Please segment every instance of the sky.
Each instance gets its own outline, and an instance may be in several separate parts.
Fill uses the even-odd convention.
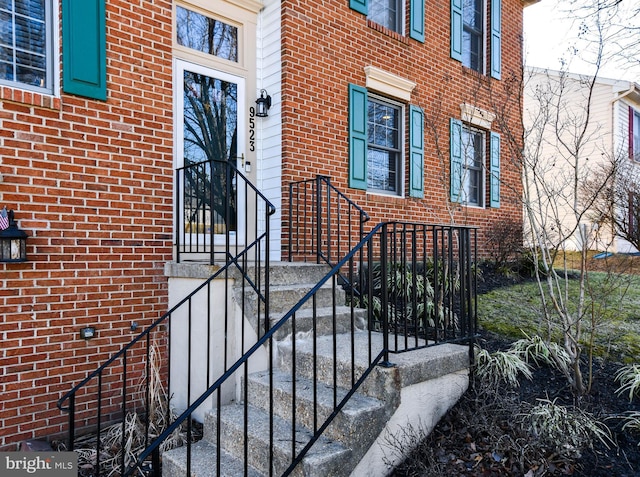
[[[586,46],[578,37],[580,24],[571,13],[567,10],[569,2],[565,0],[542,0],[524,9],[524,33],[525,65],[559,70],[562,66],[560,58],[572,58],[568,71],[581,74],[593,74],[593,68],[580,58],[585,54]],[[598,76],[614,79],[623,79],[640,83],[640,66],[637,62],[632,66],[629,61],[622,65],[605,64]],[[637,0],[623,0],[632,9]],[[567,54],[571,47],[577,48],[576,55]]]

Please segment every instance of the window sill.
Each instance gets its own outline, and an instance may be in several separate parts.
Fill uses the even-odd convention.
[[[25,90],[19,88],[2,85],[0,88],[0,99],[6,101],[18,103],[44,108],[56,110],[61,110],[62,107],[61,98],[42,93]]]
[[[367,26],[372,29],[379,32],[400,42],[407,45],[409,44],[409,39],[406,37],[377,23],[371,20],[367,20]]]
[[[367,190],[367,199],[373,200],[389,204],[390,203],[402,202],[406,199],[401,196],[394,193],[385,193],[381,191],[373,191]]]
[[[464,74],[475,77],[479,80],[484,81],[488,81],[489,77],[485,74],[473,69],[466,66],[462,65],[462,70]]]

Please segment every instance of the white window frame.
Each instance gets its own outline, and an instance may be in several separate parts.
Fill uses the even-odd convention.
[[[392,28],[387,24],[379,22],[375,18],[375,14],[372,14],[372,12],[376,6],[383,2],[388,2],[391,0],[369,0],[367,18],[372,21],[379,24],[384,27],[399,34],[404,36],[404,32],[406,20],[405,3],[407,3],[403,0],[392,0],[395,2],[397,9],[396,15],[397,29]]]
[[[470,50],[465,47],[465,34],[468,30],[465,21],[465,13],[467,9],[463,2],[462,32],[462,62],[464,66],[475,71],[477,71],[482,74],[486,74],[487,52],[487,0],[479,0],[482,4],[481,7],[482,16],[481,23],[482,28],[481,43],[482,51],[479,60],[479,69],[472,67],[470,63],[471,54]],[[470,1],[474,2],[478,0],[462,0],[465,2]]]
[[[404,148],[406,123],[405,118],[405,104],[390,99],[373,93],[369,92],[368,98],[368,102],[375,102],[392,106],[398,110],[398,144],[396,166],[396,190],[393,191],[378,189],[371,186],[367,177],[367,191],[374,194],[390,195],[399,197],[404,196],[404,186],[405,152]],[[367,162],[370,144],[367,139]],[[369,122],[368,111],[368,103],[367,106],[367,122]],[[371,171],[370,165],[367,163],[367,170]]]
[[[462,132],[461,143],[463,160],[462,167],[462,177],[460,194],[462,198],[462,202],[465,206],[474,207],[485,208],[487,200],[486,193],[486,178],[487,162],[488,158],[487,153],[487,132],[486,130],[473,127],[466,123],[462,123]],[[468,141],[472,134],[480,134],[482,138],[481,142],[482,148],[482,158],[478,167],[469,168],[469,152],[472,145]],[[469,192],[471,185],[471,174],[477,174],[479,182],[477,202],[471,202],[469,199],[470,195]],[[473,152],[475,156],[475,148]]]
[[[45,0],[45,48],[46,52],[45,69],[45,84],[42,86],[37,86],[15,80],[0,79],[0,86],[5,86],[50,95],[59,94],[59,83],[57,79],[59,75],[59,42],[58,35],[53,33],[59,31],[59,2],[51,0]]]

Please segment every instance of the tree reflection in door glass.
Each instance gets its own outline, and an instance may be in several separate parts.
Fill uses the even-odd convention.
[[[235,170],[228,166],[227,162],[235,163],[237,155],[237,84],[220,80],[206,75],[184,71],[184,166],[190,166],[185,169],[184,189],[185,225],[190,233],[209,233],[213,229],[213,233],[224,233],[236,230],[237,210]]]

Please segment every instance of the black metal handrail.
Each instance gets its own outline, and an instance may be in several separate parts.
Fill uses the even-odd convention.
[[[332,185],[329,177],[319,175],[315,178],[291,183],[289,187],[289,203],[287,241],[285,245],[285,252],[288,256],[289,261],[309,260],[334,265],[364,237],[364,224],[371,219],[366,212],[343,193]]]
[[[223,251],[225,262],[221,268],[138,335],[58,400],[58,408],[69,413],[68,420],[69,431],[68,450],[76,449],[78,434],[87,442],[87,436],[93,437],[90,460],[97,475],[101,474],[103,464],[110,458],[101,447],[105,429],[115,422],[121,422],[121,449],[126,448],[128,412],[135,411],[144,429],[144,440],[147,445],[154,434],[154,386],[157,382],[156,377],[169,387],[171,383],[170,355],[186,351],[180,346],[172,346],[169,337],[172,322],[179,321],[174,326],[188,329],[187,350],[189,364],[186,369],[188,386],[186,406],[191,402],[192,349],[205,350],[206,382],[202,389],[193,391],[198,395],[209,387],[212,381],[210,367],[212,351],[216,350],[216,360],[222,359],[225,371],[235,356],[228,356],[227,331],[233,326],[228,317],[234,315],[229,311],[237,305],[230,303],[231,277],[238,279],[233,286],[243,298],[241,307],[249,296],[255,297],[256,304],[251,311],[256,321],[252,325],[260,337],[269,327],[269,309],[270,217],[276,209],[231,163],[223,161],[208,161],[208,165],[203,163],[190,165],[182,169],[197,168],[201,171],[213,168],[212,162],[229,177],[232,172],[236,184],[243,183],[244,202],[254,204],[255,215],[251,218],[245,217],[243,237],[230,246],[231,241],[228,237]],[[196,305],[198,314],[205,316],[206,329],[204,342],[192,340],[194,317],[192,310]],[[222,317],[224,332],[219,334],[221,341],[212,341],[211,323],[214,313]],[[223,303],[211,303],[211,295],[216,283],[223,283]],[[128,472],[127,457],[123,451],[118,465],[121,476]],[[171,422],[170,411],[167,407],[165,416],[159,416],[166,421]],[[199,194],[192,190],[192,194],[212,200],[213,195]],[[163,358],[154,363],[155,351]],[[213,209],[213,206],[200,203],[199,207]],[[212,260],[217,252],[211,247],[210,256]],[[192,435],[190,422],[186,434]],[[177,238],[179,258],[181,246]],[[204,308],[195,304],[207,303]],[[155,468],[159,467],[156,459]]]
[[[207,160],[202,162],[190,163],[176,170],[176,261],[181,262],[183,255],[196,256],[205,254],[209,256],[210,265],[216,262],[224,263],[229,259],[240,254],[242,249],[257,235],[257,231],[267,226],[268,218],[275,212],[275,208],[271,203],[240,171],[233,162],[226,160]]]
[[[142,453],[127,475],[142,467],[147,459],[154,456],[157,462],[161,443],[184,422],[189,422],[193,412],[215,393],[219,398],[222,387],[228,382],[242,382],[241,403],[226,405],[219,399],[212,412],[216,433],[208,438],[216,448],[216,475],[221,475],[221,453],[225,432],[221,429],[225,423],[224,416],[232,406],[239,406],[244,438],[234,439],[241,442],[244,468],[244,475],[248,475],[252,451],[269,457],[264,470],[269,475],[290,475],[351,397],[379,364],[390,365],[390,354],[436,345],[443,342],[467,342],[471,345],[476,329],[475,275],[473,265],[475,258],[475,228],[392,222],[380,224],[369,233],[302,298],[238,359],[200,396]],[[296,386],[299,379],[297,369],[309,349],[313,350],[310,384],[313,388],[313,402],[305,415],[310,432],[305,441],[300,432],[301,425],[296,414],[299,396]],[[277,408],[282,405],[275,396],[274,382],[283,368],[292,387],[291,402],[287,407],[293,411],[288,424],[290,438],[274,435]],[[328,367],[319,363],[318,349],[327,341],[319,332],[322,313],[318,296],[328,285],[331,291],[333,305],[329,319],[332,330],[329,337],[330,349],[323,359],[329,363]],[[268,417],[269,442],[266,449],[256,447],[247,434],[249,422],[255,422],[257,409],[262,409]],[[376,299],[381,303],[380,307],[369,306],[358,311],[362,300],[353,293],[353,286],[346,291],[339,283],[344,270],[348,270],[348,277],[352,282],[363,281],[367,284],[364,298],[370,306]],[[266,395],[253,391],[249,384],[250,370],[260,366],[256,363],[266,363]],[[332,386],[333,402],[328,409],[320,409],[318,383],[323,381]],[[286,462],[275,456],[277,443],[287,440],[291,446]],[[346,323],[337,323],[338,308],[343,304],[349,306]],[[310,329],[304,328],[303,307],[309,307],[313,318]],[[359,340],[365,340],[366,356],[357,353],[355,343]],[[191,441],[187,446],[187,475],[191,475]],[[275,337],[285,328],[290,338],[278,342]],[[280,348],[280,368],[274,364],[274,349]],[[417,295],[406,291],[430,288],[433,292]],[[339,345],[337,341],[338,327],[345,341]],[[304,337],[299,338],[297,332],[304,329]],[[346,376],[338,370],[349,370]],[[359,329],[359,320],[365,324]]]
[[[210,417],[215,429],[208,439],[217,449],[215,463],[216,475],[221,475],[221,451],[228,427],[224,415],[240,408],[241,435],[233,440],[240,443],[244,474],[248,475],[254,452],[268,456],[265,472],[271,475],[290,475],[350,398],[381,363],[389,366],[391,354],[448,342],[468,342],[470,349],[476,332],[476,286],[474,268],[476,261],[476,232],[474,228],[397,222],[380,223],[364,236],[362,228],[366,214],[352,213],[336,214],[332,234],[316,233],[326,225],[314,229],[316,251],[309,251],[316,261],[333,262],[327,274],[296,304],[270,327],[269,286],[269,219],[265,216],[266,228],[242,252],[228,259],[227,264],[59,400],[58,407],[69,412],[70,449],[74,448],[76,432],[95,428],[94,472],[102,475],[101,429],[112,422],[122,422],[121,448],[125,448],[127,415],[138,409],[144,432],[144,450],[134,456],[120,455],[120,475],[160,475],[160,454],[169,436],[178,429],[185,429],[187,475],[191,473],[194,428],[193,415],[211,398]],[[171,389],[172,379],[185,370],[171,368],[171,356],[178,352],[187,355],[185,410],[177,416],[166,415],[164,431],[154,433],[150,376],[155,373]],[[291,385],[290,409],[294,410],[286,423],[290,437],[274,435],[281,401],[275,396],[275,384],[280,372]],[[254,332],[241,322],[239,333],[227,319],[231,306],[241,306],[240,314],[257,318],[251,326],[256,333],[255,341],[245,349],[244,338],[236,355],[231,353],[227,337],[236,334],[243,338]],[[310,348],[311,359],[309,385],[312,390],[311,412],[296,413],[303,389],[298,387],[298,371]],[[256,450],[247,430],[260,413],[266,415],[268,438],[267,446]],[[206,382],[202,389],[192,389],[191,368],[206,365]],[[351,236],[351,218],[357,226],[357,243],[338,257],[344,235]],[[235,303],[229,303],[231,277],[241,277],[241,290]],[[328,406],[319,403],[320,382],[328,383],[333,398]],[[224,314],[223,329],[216,333],[211,329],[213,308]],[[186,343],[174,349],[169,337],[171,330],[186,333]],[[214,349],[224,371],[216,375],[209,367]],[[211,301],[215,283],[222,284],[223,304]],[[266,378],[263,392],[252,384],[257,372]],[[206,331],[198,332],[195,316],[205,314]],[[152,348],[157,347],[163,358],[152,370]],[[327,203],[309,208],[319,215],[330,214]],[[206,349],[206,356],[196,363],[191,351]],[[283,458],[277,444],[287,441],[290,449]],[[251,294],[258,292],[257,305],[245,307]],[[299,434],[302,424],[311,430],[304,438]],[[327,181],[318,178],[316,193]],[[326,343],[329,349],[321,356],[319,349]],[[264,255],[266,266],[253,259]],[[264,211],[273,210],[267,201]],[[331,330],[323,337],[321,329]]]

